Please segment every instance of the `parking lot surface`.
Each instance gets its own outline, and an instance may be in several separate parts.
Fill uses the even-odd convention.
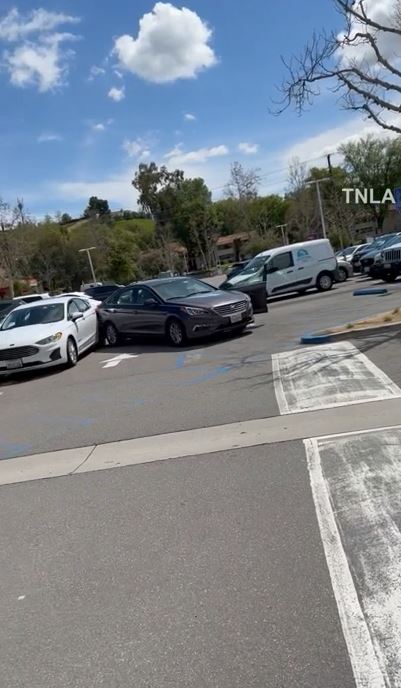
[[[389,310],[399,304],[401,288],[395,285],[393,293],[385,297],[352,297],[355,282],[351,280],[326,294],[311,293],[301,297],[293,296],[272,300],[269,313],[256,316],[255,327],[242,336],[199,342],[182,350],[174,350],[161,341],[132,341],[119,348],[107,347],[85,356],[75,369],[28,375],[14,376],[0,383],[1,426],[0,437],[0,459],[10,457],[209,426],[257,418],[275,416],[279,413],[273,387],[271,354],[298,348],[300,334],[333,325],[345,323],[381,310]],[[110,366],[110,360],[123,356],[118,365]]]
[[[12,688],[171,687],[266,688],[396,688],[401,685],[399,581],[401,577],[399,534],[401,456],[399,334],[391,330],[317,347],[301,347],[298,337],[304,332],[340,324],[399,306],[401,291],[396,284],[387,297],[352,297],[357,279],[337,287],[330,293],[276,299],[246,335],[198,343],[181,351],[170,349],[161,342],[129,342],[119,349],[104,348],[83,358],[76,369],[10,379],[2,383],[0,487],[1,645],[0,684]]]

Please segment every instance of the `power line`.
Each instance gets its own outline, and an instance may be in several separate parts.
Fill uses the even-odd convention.
[[[273,176],[282,172],[288,172],[289,165],[281,168],[274,169],[260,176],[258,179],[263,180],[271,176]],[[300,165],[304,165],[321,160],[325,158],[327,159],[327,155],[323,154],[314,158],[297,162]],[[226,188],[227,184],[217,187],[211,189],[212,192]],[[281,179],[273,183],[279,183],[282,181]],[[332,156],[336,154],[331,154]],[[286,179],[283,181],[287,181]]]

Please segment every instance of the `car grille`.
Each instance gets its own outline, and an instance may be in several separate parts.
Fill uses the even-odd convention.
[[[384,261],[389,262],[401,261],[401,249],[389,249],[384,251]]]
[[[0,350],[0,361],[12,360],[25,358],[36,355],[39,350],[37,347],[31,346],[26,346],[24,347],[18,347],[10,349]]]
[[[242,311],[246,310],[248,304],[248,300],[244,300],[238,302],[216,307],[214,309],[215,312],[224,317],[229,316]]]

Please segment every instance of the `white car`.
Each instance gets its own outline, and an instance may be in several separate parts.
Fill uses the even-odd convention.
[[[102,304],[102,301],[94,299],[94,298],[88,295],[81,292],[70,292],[66,293],[58,294],[57,298],[69,298],[77,297],[79,298],[87,301],[92,305],[96,307]]]
[[[96,308],[87,299],[75,298],[56,298],[19,306],[6,317],[0,328],[0,374],[19,371],[36,369],[65,364],[71,367],[77,364],[79,355],[94,346],[98,340],[98,322]]]

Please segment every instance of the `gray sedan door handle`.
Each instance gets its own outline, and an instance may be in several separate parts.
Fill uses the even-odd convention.
[[[112,308],[108,308],[110,309],[105,309],[105,312],[110,313],[115,313],[116,311],[116,309]]]

